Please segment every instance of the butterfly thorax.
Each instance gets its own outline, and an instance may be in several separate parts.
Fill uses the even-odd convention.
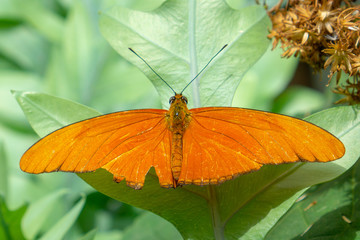
[[[174,180],[178,180],[181,170],[183,155],[182,149],[183,147],[183,136],[188,125],[191,119],[191,115],[187,107],[187,101],[186,97],[185,97],[180,94],[176,94],[176,95],[170,98],[170,108],[166,116],[167,121],[169,130],[172,132],[171,157],[171,168]]]

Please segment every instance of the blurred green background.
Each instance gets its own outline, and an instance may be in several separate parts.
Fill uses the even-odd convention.
[[[121,1],[109,0],[105,1],[87,0],[0,0],[0,193],[2,197],[0,203],[1,211],[5,222],[9,223],[8,228],[0,230],[2,236],[16,236],[16,239],[37,239],[41,236],[45,239],[139,239],[177,239],[181,238],[173,226],[155,215],[111,199],[95,191],[74,174],[64,173],[32,175],[21,172],[19,168],[19,160],[23,152],[39,139],[26,120],[10,90],[17,90],[41,92],[68,99],[87,105],[103,113],[140,108],[161,108],[159,96],[149,80],[136,68],[120,57],[109,45],[99,32],[99,13],[119,4],[125,7],[149,11],[159,6],[164,1]],[[277,112],[302,117],[330,106],[336,100],[330,91],[319,86],[327,81],[310,80],[311,73],[299,78],[307,80],[301,85],[289,84],[294,75],[298,62],[294,58],[285,60],[280,58],[280,50],[274,52],[268,51],[260,61],[246,74],[239,87],[232,106],[246,107]],[[236,6],[241,1],[229,1],[230,6]],[[307,87],[312,84],[317,90]],[[303,75],[304,70],[298,72]]]

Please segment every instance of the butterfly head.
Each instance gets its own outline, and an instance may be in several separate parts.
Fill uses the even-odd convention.
[[[188,111],[187,105],[188,101],[186,97],[181,94],[175,94],[175,96],[171,97],[169,101],[170,105],[169,111],[166,114],[166,118],[168,123],[168,127],[170,131],[174,133],[178,136],[183,134],[189,123],[191,119],[190,115],[192,114]]]
[[[169,99],[169,103],[170,105],[174,105],[179,104],[179,103],[187,105],[186,104],[188,103],[188,99],[184,96],[181,94],[175,94],[175,96],[173,96]]]
[[[170,126],[170,128],[174,127],[172,125],[179,125],[184,125],[185,122],[188,122],[188,120],[184,120],[189,117],[189,112],[187,106],[188,101],[186,97],[181,94],[175,94],[175,96],[171,97],[169,101],[170,105],[170,107],[168,113],[168,118],[171,123],[168,123],[172,126]]]

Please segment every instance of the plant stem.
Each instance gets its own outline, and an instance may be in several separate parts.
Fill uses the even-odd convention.
[[[214,185],[210,185],[206,188],[208,188],[208,197],[209,195],[208,203],[210,208],[214,233],[215,240],[224,240],[224,229],[219,213],[219,209],[218,207],[219,205],[216,193],[215,187]]]
[[[188,0],[189,14],[188,22],[189,40],[189,47],[190,69],[190,80],[196,76],[198,72],[197,62],[195,33],[196,29],[196,0]],[[208,202],[211,213],[213,227],[214,229],[214,236],[215,240],[224,240],[224,234],[219,213],[218,204],[215,188],[212,184],[207,187],[209,197]],[[195,108],[201,106],[200,98],[199,83],[199,77],[192,84],[192,88],[193,104]]]
[[[196,46],[195,32],[196,30],[196,0],[188,0],[188,8],[189,12],[188,19],[189,43],[190,73],[190,77],[189,81],[195,77],[197,75],[198,71],[197,63]],[[192,83],[192,88],[193,106],[197,108],[201,106],[200,100],[199,83],[199,78]]]

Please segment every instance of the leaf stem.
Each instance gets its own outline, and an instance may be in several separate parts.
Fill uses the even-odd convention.
[[[218,207],[219,205],[217,197],[215,187],[217,186],[213,185],[209,185],[207,188],[209,197],[208,202],[210,208],[214,233],[215,240],[224,240],[224,229],[219,213],[219,209]]]
[[[196,0],[188,0],[188,8],[189,12],[188,19],[189,43],[190,73],[190,77],[189,81],[194,78],[197,74],[198,72],[198,68],[196,50],[196,38],[195,40],[196,33],[195,35],[196,27]],[[192,92],[193,106],[197,108],[201,106],[200,100],[199,83],[199,78],[192,83]]]
[[[193,79],[198,73],[198,69],[196,49],[196,33],[195,35],[196,27],[196,0],[188,0],[188,6],[189,14],[188,18],[189,44],[189,55],[190,63],[189,61],[190,69],[190,79]],[[207,187],[208,191],[208,202],[211,213],[213,227],[214,229],[214,236],[216,240],[225,240],[224,236],[223,225],[222,226],[219,213],[218,202],[216,194],[215,185],[210,185]],[[200,91],[199,77],[192,84],[192,88],[193,106],[196,108],[201,106],[200,97]]]

